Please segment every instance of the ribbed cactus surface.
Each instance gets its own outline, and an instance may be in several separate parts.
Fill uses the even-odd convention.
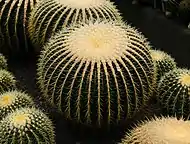
[[[96,21],[73,26],[63,30],[55,36],[50,39],[48,43],[44,47],[38,65],[38,81],[42,92],[46,99],[50,101],[50,103],[57,106],[62,111],[63,111],[67,118],[77,120],[78,122],[101,125],[103,123],[117,123],[134,115],[143,104],[144,104],[151,94],[155,79],[152,59],[150,55],[150,46],[142,34],[138,32],[135,28],[121,22],[105,21]]]
[[[15,90],[11,90],[13,91],[8,91],[0,94],[0,120],[6,116],[7,114],[12,112],[16,110],[17,109],[24,107],[29,107],[34,106],[34,103],[31,97],[27,94],[23,92]]]
[[[30,12],[33,8],[35,4],[38,0],[1,0],[0,3],[0,52],[11,54],[17,52],[27,52],[28,50],[27,31],[27,27],[28,23],[29,15]]]
[[[74,24],[80,22],[84,22],[90,20],[96,20],[102,18],[102,19],[119,20],[121,19],[120,14],[113,3],[107,0],[81,0],[83,1],[75,0],[44,0],[40,2],[39,2],[33,11],[32,11],[29,22],[29,32],[31,40],[35,47],[37,48],[36,51],[39,51],[39,47],[42,47],[45,42],[56,32],[60,30],[62,28],[71,24]]]
[[[54,128],[52,123],[50,119],[41,111],[37,109],[33,108],[21,108],[7,115],[4,119],[0,121],[0,130],[1,128],[0,135],[0,143],[3,144],[7,143],[8,144],[55,144]]]
[[[174,117],[164,117],[160,118],[156,118],[149,120],[137,125],[129,134],[127,134],[125,138],[124,137],[121,144],[189,144],[190,142],[189,132],[190,130],[190,121],[185,121],[182,119],[178,119]]]
[[[179,117],[188,118],[190,115],[190,98],[189,100],[190,94],[190,71],[186,69],[174,69],[165,75],[161,80],[158,87],[158,94],[159,100],[161,104],[163,109],[166,114],[173,115],[175,115]]]
[[[3,91],[11,90],[16,88],[16,80],[14,75],[10,72],[4,69],[0,69],[0,92],[5,92]]]
[[[176,63],[174,59],[175,58],[173,58],[168,54],[162,51],[158,50],[151,50],[151,54],[153,61],[155,65],[155,69],[157,77],[157,83],[161,78],[163,76],[168,72],[176,68]]]

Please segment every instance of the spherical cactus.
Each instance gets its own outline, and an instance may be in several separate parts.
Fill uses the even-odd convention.
[[[19,108],[24,107],[29,107],[34,106],[34,102],[33,101],[29,95],[24,93],[25,92],[15,91],[17,90],[13,90],[11,91],[5,92],[0,94],[0,111],[1,115],[0,116],[0,120],[7,115],[7,114],[12,112]]]
[[[142,123],[137,125],[137,127],[133,129],[130,133],[131,134],[127,134],[125,138],[123,139],[121,144],[189,144],[190,142],[189,132],[190,130],[190,121],[185,121],[182,119],[178,119],[174,117],[163,117],[161,118],[156,118]]]
[[[176,63],[172,57],[166,53],[162,51],[158,50],[151,50],[151,54],[153,61],[155,65],[155,70],[157,74],[157,83],[163,75],[168,72],[174,69],[175,67],[176,69]]]
[[[67,118],[74,120],[78,122],[100,126],[104,123],[108,124],[117,124],[122,120],[129,118],[135,114],[140,107],[144,104],[151,94],[155,79],[154,74],[153,62],[150,55],[150,47],[143,36],[137,30],[122,22],[106,21],[96,21],[73,26],[63,30],[55,36],[50,39],[48,43],[44,46],[38,66],[38,79],[41,90],[46,99],[49,100],[52,105],[56,105],[61,111],[63,111]]]
[[[190,94],[190,71],[186,69],[174,69],[165,75],[161,80],[158,87],[158,92],[159,100],[165,112],[168,114],[174,115],[180,117],[187,118],[190,113],[190,98],[189,100]]]
[[[66,26],[68,26],[72,23],[73,24],[80,22],[84,22],[90,20],[94,20],[102,18],[102,19],[121,20],[121,18],[120,14],[113,3],[107,0],[85,0],[81,1],[77,0],[44,0],[40,2],[39,2],[33,11],[32,11],[29,22],[29,32],[31,39],[32,43],[38,48],[42,46],[54,33],[58,31],[62,28]],[[39,48],[38,50],[35,51],[39,51]]]
[[[28,20],[29,18],[29,13],[34,6],[34,4],[39,0],[1,0],[0,3],[0,42],[1,44],[1,40],[6,44],[3,46],[0,45],[1,48],[0,51],[4,53],[13,54],[11,53],[19,52],[28,51],[27,31]]]
[[[0,52],[0,69],[7,69],[8,65],[7,67],[7,60],[4,55],[3,56]]]
[[[0,143],[4,144],[5,143],[10,144],[8,143],[15,144],[30,144],[28,143],[35,144],[55,144],[54,132],[54,128],[52,123],[50,119],[41,111],[37,109],[33,108],[21,108],[9,114],[4,118],[0,121],[0,130],[1,128],[0,135]]]
[[[0,69],[0,92],[2,92],[14,89],[16,88],[16,82],[15,77],[12,75],[13,74],[8,71],[3,69]]]

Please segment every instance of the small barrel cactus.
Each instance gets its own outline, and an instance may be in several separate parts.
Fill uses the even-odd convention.
[[[52,123],[50,119],[41,111],[39,109],[33,108],[21,108],[9,114],[4,118],[0,121],[0,130],[1,128],[0,135],[0,143],[3,144],[7,143],[8,144],[55,144],[54,128]]]
[[[16,88],[16,82],[15,78],[12,73],[4,69],[0,69],[0,92],[2,92],[14,89]]]
[[[54,0],[44,0],[40,2],[39,2],[35,8],[31,13],[31,14],[29,22],[29,33],[31,40],[35,47],[42,47],[45,42],[56,32],[60,30],[62,28],[71,24],[74,24],[80,22],[84,22],[90,20],[94,20],[102,18],[102,19],[121,20],[121,18],[120,14],[113,3],[107,0]],[[39,48],[38,50],[35,51],[39,51]]]
[[[174,69],[165,75],[161,80],[158,87],[158,94],[159,100],[165,112],[170,115],[174,115],[180,117],[187,118],[190,114],[190,75],[190,71],[186,69]]]
[[[153,61],[155,65],[155,70],[157,74],[157,82],[162,78],[160,77],[164,76],[164,74],[176,68],[176,63],[172,57],[166,53],[162,51],[158,50],[151,50],[151,54]]]
[[[34,106],[34,102],[33,101],[29,95],[24,93],[25,92],[21,92],[16,90],[12,90],[12,91],[5,92],[1,94],[0,95],[0,120],[7,115],[7,114],[12,112],[19,108],[24,107],[29,107]]]
[[[190,138],[189,134],[190,128],[190,121],[184,121],[183,119],[179,119],[179,120],[175,117],[163,117],[159,118],[155,118],[142,123],[137,125],[130,133],[126,134],[126,137],[123,139],[121,144],[189,144],[190,142]]]
[[[27,31],[28,20],[29,18],[29,13],[34,6],[35,4],[38,0],[1,0],[0,3],[0,42],[4,43],[6,45],[2,46],[0,44],[0,52],[5,53],[11,54],[15,52],[29,51],[28,50]]]
[[[155,83],[154,66],[149,50],[151,47],[142,34],[141,34],[134,28],[122,22],[110,21],[103,20],[105,21],[97,21],[76,25],[67,29],[62,29],[62,31],[51,38],[47,44],[45,45],[39,60],[38,69],[38,82],[43,94],[50,103],[57,106],[62,111],[63,111],[67,118],[86,124],[95,124],[99,126],[103,124],[117,124],[121,121],[134,115],[149,97],[153,90],[153,86]]]
[[[7,67],[7,60],[4,55],[3,56],[0,52],[0,69],[7,69],[8,65]]]

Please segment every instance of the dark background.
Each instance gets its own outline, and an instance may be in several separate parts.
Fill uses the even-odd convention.
[[[163,14],[163,13],[148,6],[143,5],[131,5],[131,1],[121,0],[115,0],[115,3],[122,14],[125,21],[135,27],[140,31],[148,38],[151,43],[153,47],[164,51],[170,54],[176,61],[179,67],[190,68],[190,61],[189,57],[190,51],[190,31],[182,23],[167,19]],[[55,113],[50,116],[55,123],[56,129],[56,136],[57,144],[73,144],[77,143],[92,144],[109,144],[119,142],[123,134],[123,129],[117,128],[118,129],[113,129],[108,132],[101,130],[94,130],[86,128],[81,128],[81,126],[74,126],[71,123],[64,120],[63,117]],[[9,69],[13,72],[17,79],[19,88],[26,91],[30,94],[35,97],[40,97],[40,93],[38,91],[35,80],[36,70],[36,56],[32,51],[30,54],[22,56],[17,56],[13,58],[9,58]],[[157,111],[156,107],[152,106],[150,111],[155,112]],[[137,115],[137,120],[142,119],[142,113]],[[153,102],[150,104],[154,105]]]

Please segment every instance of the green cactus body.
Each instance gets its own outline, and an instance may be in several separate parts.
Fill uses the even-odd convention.
[[[12,144],[55,144],[54,128],[52,123],[50,119],[41,111],[37,109],[33,108],[21,108],[9,114],[4,118],[1,120],[0,125],[0,130],[1,128],[0,135],[0,143],[5,144],[3,143]]]
[[[0,54],[0,69],[7,69],[8,65],[7,67],[7,60],[4,55]]]
[[[4,41],[4,46],[0,46],[1,49],[0,50],[1,52],[11,54],[15,52],[23,52],[23,51],[27,52],[28,50],[27,32],[27,28],[29,16],[29,13],[34,6],[35,4],[38,0],[1,0],[0,3],[0,43],[2,39],[3,43]]]
[[[79,22],[84,22],[90,20],[99,20],[100,18],[104,19],[117,20],[121,20],[121,18],[120,14],[113,3],[107,0],[85,0],[81,1],[77,0],[44,0],[40,2],[39,2],[33,11],[32,11],[29,22],[29,32],[31,39],[31,40],[34,45],[34,46],[38,48],[36,51],[39,51],[39,48],[43,46],[43,45],[54,33],[58,31],[62,28]]]
[[[163,108],[167,114],[185,118],[189,117],[190,113],[190,98],[189,100],[190,94],[190,71],[186,69],[174,69],[165,75],[161,80],[158,87],[158,92],[159,100]]]
[[[34,103],[30,96],[24,93],[19,91],[14,90],[12,91],[5,92],[0,95],[0,120],[7,115],[7,114],[12,112],[19,108],[24,107],[29,107],[34,106]]]
[[[75,120],[82,123],[101,126],[102,123],[110,124],[112,123],[116,124],[122,120],[126,119],[134,115],[138,110],[146,101],[149,97],[152,91],[152,87],[155,80],[154,77],[153,62],[150,55],[150,47],[143,36],[137,30],[122,22],[104,21],[96,21],[73,26],[63,30],[55,36],[50,39],[48,43],[44,46],[38,66],[38,81],[43,94],[50,103],[57,106],[60,110],[64,112],[67,118]]]
[[[8,71],[3,69],[0,69],[0,92],[3,92],[17,88],[16,87],[16,82],[15,77],[12,75],[13,74]]]
[[[137,125],[130,133],[126,134],[126,137],[123,139],[121,144],[189,144],[190,142],[189,132],[190,130],[190,121],[185,121],[182,119],[178,119],[174,117],[160,117],[162,118],[157,118],[150,120],[147,121]]]
[[[172,57],[166,53],[162,51],[158,50],[151,50],[151,54],[153,61],[155,64],[155,70],[157,74],[156,73],[157,77],[157,83],[161,78],[163,75],[164,77],[164,74],[176,68],[176,63]]]

